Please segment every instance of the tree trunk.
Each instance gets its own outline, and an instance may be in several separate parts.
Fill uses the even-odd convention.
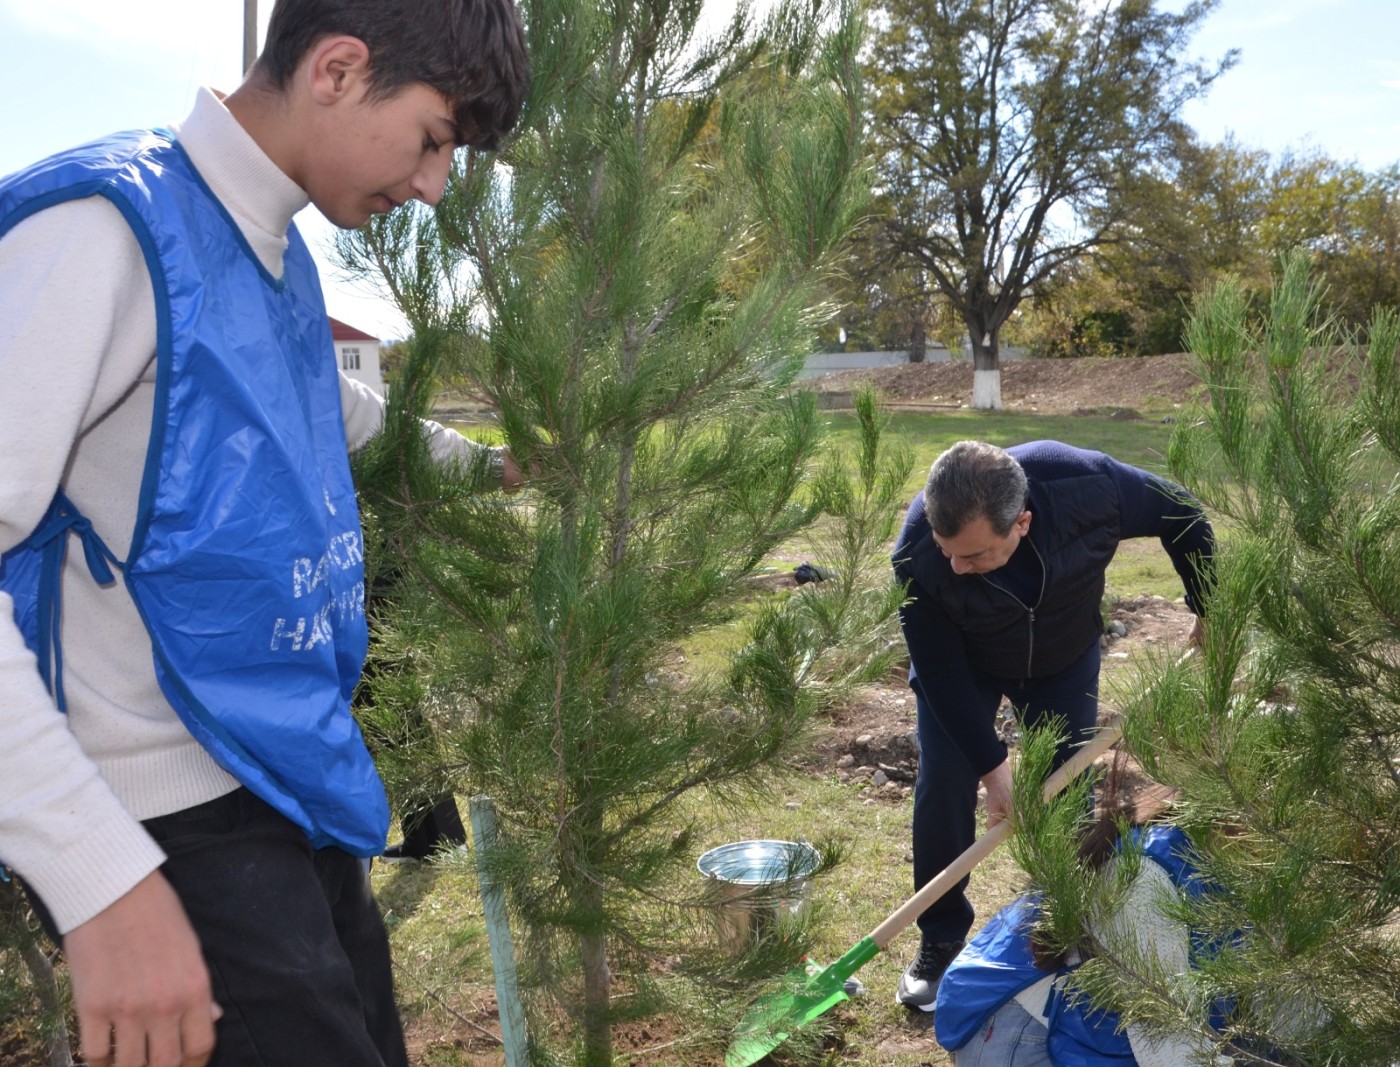
[[[613,1061],[612,1054],[610,1020],[610,979],[605,935],[580,935],[580,950],[584,979],[584,1027],[585,1063],[590,1067],[611,1067]]]
[[[927,341],[927,335],[924,323],[921,318],[913,324],[909,342],[908,361],[913,364],[922,363],[926,361]]]
[[[1000,369],[985,370],[975,369],[974,374],[972,407],[977,410],[1001,410],[1002,406],[1000,388]]]
[[[583,1019],[584,1053],[583,1060],[586,1067],[612,1067],[611,1016],[610,1008],[611,976],[608,960],[607,923],[604,888],[599,882],[585,877],[577,886],[575,897],[583,921],[579,938],[580,961],[584,988]],[[573,843],[577,860],[584,869],[593,867],[594,851],[603,835],[602,817],[591,804],[577,813],[578,834]],[[617,693],[615,687],[611,696],[616,701]]]
[[[969,331],[974,364],[974,374],[972,407],[977,410],[1001,410],[999,349],[996,331],[982,331],[973,327]]]
[[[65,1016],[63,1000],[51,961],[37,943],[37,938],[24,931],[27,936],[21,947],[21,955],[35,982],[36,992],[53,1028],[45,1042],[47,1048],[49,1067],[73,1067],[74,1061]]]

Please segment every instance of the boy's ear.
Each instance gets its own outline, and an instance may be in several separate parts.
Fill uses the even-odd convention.
[[[349,35],[337,35],[324,38],[315,44],[307,57],[310,92],[315,103],[330,104],[350,96],[352,91],[364,82],[369,68],[369,49],[361,39]]]

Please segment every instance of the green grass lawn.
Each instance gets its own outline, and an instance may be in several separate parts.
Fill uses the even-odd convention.
[[[1123,461],[1157,473],[1165,473],[1165,454],[1172,426],[1157,420],[1141,419],[1121,420],[1104,417],[1056,416],[961,411],[955,412],[895,412],[890,415],[889,430],[912,445],[916,462],[908,484],[910,498],[922,487],[930,464],[943,450],[962,439],[979,439],[1004,447],[1041,439],[1055,439],[1081,448],[1103,451]],[[856,419],[849,413],[833,411],[824,413],[832,445],[854,449],[857,442]]]
[[[775,780],[777,802],[737,816],[695,795],[687,803],[711,829],[694,851],[749,837],[832,839],[845,848],[845,860],[811,887],[820,962],[831,962],[896,909],[913,891],[909,849],[909,804],[867,803],[858,794],[859,784],[840,783],[834,775],[791,768]],[[478,898],[468,856],[448,870],[376,867],[376,889],[387,911],[394,944],[405,1017],[416,1044],[416,1064],[435,1067],[505,1062],[479,1032],[491,1028],[494,997]],[[894,413],[889,430],[909,443],[917,460],[905,493],[910,499],[921,487],[929,464],[944,449],[961,438],[981,438],[1004,446],[1051,437],[1161,473],[1171,426],[1156,419],[958,413]],[[924,1019],[914,1017],[892,1001],[898,976],[917,946],[917,930],[910,928],[859,972],[869,994],[832,1012],[829,1020],[839,1037],[821,1062],[859,1067],[941,1067],[952,1062],[936,1045]],[[1108,598],[1157,595],[1174,600],[1182,595],[1179,581],[1156,541],[1125,542],[1108,573]],[[714,1036],[690,1032],[688,1020],[660,1020],[658,1048],[619,1056],[619,1063],[708,1067],[719,1062]],[[970,894],[982,920],[1024,888],[1024,877],[1004,849],[983,863],[974,876]],[[718,659],[735,638],[733,629],[698,636],[685,651],[692,664]],[[848,412],[823,412],[832,445],[854,447],[856,422]],[[781,571],[806,557],[804,544],[777,553],[771,565]],[[1118,661],[1106,664],[1106,672],[1128,669]],[[482,427],[461,426],[462,431],[479,436]],[[913,701],[909,702],[909,726],[914,727]]]

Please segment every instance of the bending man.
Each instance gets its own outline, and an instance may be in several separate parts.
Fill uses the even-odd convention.
[[[896,576],[909,586],[900,621],[911,658],[910,685],[916,697],[920,759],[913,818],[914,877],[920,887],[974,842],[978,783],[986,788],[989,826],[1011,814],[1011,778],[1005,746],[995,732],[995,713],[1005,696],[1027,728],[1057,716],[1069,735],[1055,762],[1062,762],[1096,727],[1105,571],[1122,539],[1159,537],[1183,582],[1188,606],[1199,616],[1203,586],[1213,549],[1213,533],[1198,503],[1177,485],[1108,456],[1048,440],[1004,449],[981,442],[963,440],[934,462],[926,487],[912,502],[892,557]],[[898,983],[897,1002],[932,1012],[939,978],[965,942],[974,918],[965,880],[920,916],[921,949]],[[1190,639],[1200,640],[1199,618]]]

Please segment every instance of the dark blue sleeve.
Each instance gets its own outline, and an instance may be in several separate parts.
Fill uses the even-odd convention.
[[[1116,484],[1120,503],[1121,538],[1158,537],[1182,581],[1187,605],[1196,615],[1202,615],[1205,588],[1210,580],[1214,548],[1213,530],[1198,501],[1182,487],[1162,477],[1104,456],[1105,470]]]
[[[921,596],[918,584],[910,583],[909,598],[900,609],[900,620],[914,675],[925,704],[968,761],[977,776],[981,777],[1001,764],[1007,758],[1007,748],[996,734],[994,720],[969,713],[980,704],[974,687],[961,633],[950,617],[927,596]]]

